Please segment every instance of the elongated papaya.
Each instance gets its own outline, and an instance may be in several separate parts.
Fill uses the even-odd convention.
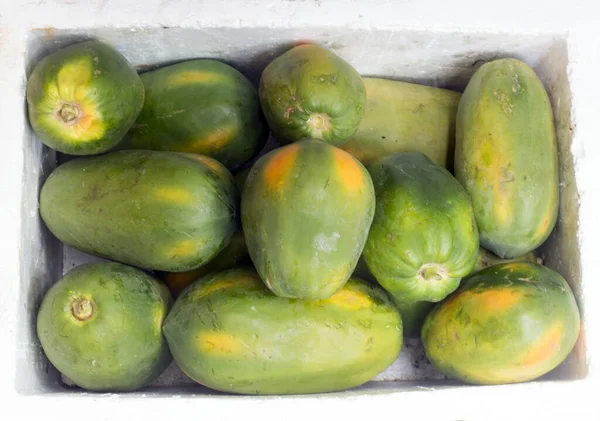
[[[455,174],[471,197],[480,234],[481,245],[502,258],[515,257],[531,251],[543,243],[553,229],[557,218],[559,197],[557,148],[554,123],[550,101],[542,83],[533,70],[523,62],[513,59],[501,59],[484,64],[473,75],[460,101],[457,116],[455,167]]]
[[[454,91],[391,80],[364,77],[363,81],[366,89],[367,100],[364,114],[357,131],[341,148],[359,159],[364,165],[376,159],[401,152],[421,152],[439,165],[451,168],[454,157],[454,145],[456,112],[461,95]]]

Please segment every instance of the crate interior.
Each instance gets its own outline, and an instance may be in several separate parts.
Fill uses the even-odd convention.
[[[559,149],[561,198],[559,220],[550,238],[538,251],[546,265],[559,271],[571,285],[580,304],[581,281],[578,242],[578,198],[572,153],[571,100],[568,76],[568,47],[563,35],[541,35],[434,31],[356,30],[349,28],[238,28],[222,27],[200,28],[158,27],[75,29],[71,30],[39,29],[30,32],[26,43],[23,93],[27,77],[40,58],[62,47],[88,39],[98,39],[108,43],[125,55],[141,72],[163,65],[192,58],[216,58],[234,66],[256,84],[264,67],[274,58],[299,42],[315,42],[327,47],[351,63],[362,75],[383,77],[462,91],[474,71],[485,62],[500,57],[514,57],[524,61],[534,68],[546,86],[553,106]],[[23,140],[24,160],[24,177],[22,203],[22,230],[18,340],[19,346],[16,387],[21,394],[81,393],[80,389],[69,387],[44,356],[35,331],[35,319],[40,302],[46,290],[73,266],[96,259],[61,245],[43,225],[38,213],[38,190],[57,163],[56,153],[41,144],[28,126]],[[401,356],[390,368],[362,387],[346,393],[376,393],[399,389],[407,390],[460,386],[455,382],[447,380],[428,363],[419,340],[406,340]],[[153,384],[139,394],[220,394],[197,385],[180,372],[174,364]],[[572,380],[586,376],[585,334],[584,328],[574,351],[562,365],[541,380]]]

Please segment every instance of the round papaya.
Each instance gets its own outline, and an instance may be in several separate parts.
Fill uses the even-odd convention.
[[[518,262],[530,262],[535,263],[542,264],[542,259],[536,257],[534,253],[530,252],[514,258],[510,259],[503,259],[495,255],[491,252],[487,250],[482,247],[480,247],[475,265],[471,273],[475,273],[480,271],[488,267],[503,263]]]
[[[36,65],[27,82],[27,97],[29,120],[36,135],[43,143],[57,151],[73,155],[85,155],[98,154],[109,150],[119,143],[135,121],[144,103],[144,87],[136,71],[122,55],[107,45],[97,41],[88,41],[64,48],[44,58]]]
[[[220,271],[244,264],[251,264],[251,262],[246,245],[243,232],[239,229],[233,236],[225,248],[213,259],[206,264],[194,270],[183,272],[158,272],[157,275],[169,288],[172,294],[176,297],[189,285],[194,281],[210,273]]]
[[[570,287],[560,274],[544,266],[523,262],[512,262],[489,267],[465,279],[460,288],[443,302],[438,304],[427,317],[422,329],[422,338],[428,358],[441,371],[448,376],[471,383],[482,384],[497,384],[529,381],[549,372],[563,361],[574,347],[580,328],[579,310]]]
[[[142,74],[141,78],[145,88],[146,96],[142,110],[125,144],[126,148],[170,151],[194,153],[211,156],[230,168],[236,167],[246,162],[260,150],[266,141],[267,133],[256,90],[249,80],[237,70],[223,63],[214,60],[200,59],[176,64]]]
[[[60,166],[46,180],[40,195],[40,213],[48,228],[59,240],[81,251],[147,269],[167,271],[184,271],[196,268],[208,262],[224,248],[238,227],[238,196],[233,177],[223,165],[208,157],[156,151],[119,151],[101,156],[75,159]]]
[[[163,331],[176,362],[183,372],[200,384],[221,391],[244,394],[300,394],[339,391],[363,384],[393,363],[399,354],[402,346],[402,322],[398,313],[380,288],[352,278],[342,289],[328,299],[316,301],[294,300],[275,296],[265,287],[257,273],[250,269],[240,268],[212,274],[193,283],[176,301],[163,326]]]
[[[356,132],[364,112],[366,97],[364,84],[358,72],[348,63],[331,52],[317,45],[305,44],[293,48],[271,62],[262,73],[259,85],[259,97],[262,108],[272,133],[280,142],[288,143],[307,138],[320,139],[338,147]]]
[[[373,217],[375,200],[372,181],[367,171],[357,160],[347,153],[320,140],[305,140],[275,150],[260,158],[250,171],[245,185],[241,211],[243,228],[250,256],[261,277],[269,288],[278,296],[311,300],[327,298],[340,289],[350,277],[362,252]]]
[[[421,153],[405,153],[393,155],[376,161],[367,166],[375,186],[376,202],[375,215],[363,253],[366,264],[379,283],[399,300],[409,303],[420,301],[438,302],[458,287],[461,278],[469,274],[477,259],[478,245],[478,235],[470,199],[460,183],[444,168],[436,164]]]
[[[162,333],[162,325],[172,301],[169,292],[163,284],[140,270],[117,263],[107,262],[97,262],[76,267],[50,288],[43,300],[37,318],[37,333],[46,356],[55,367],[77,385],[87,390],[112,392],[136,390],[148,384],[160,375],[172,360]]]
[[[403,152],[421,152],[440,165],[451,169],[454,156],[454,144],[456,112],[461,95],[454,91],[391,80],[375,78],[363,78],[367,99],[364,115],[357,130],[341,148],[354,156],[366,165],[376,159]]]
[[[484,64],[475,72],[461,98],[457,114],[455,173],[471,197],[480,234],[481,245],[501,258],[512,258],[531,251],[543,243],[553,229],[557,218],[559,197],[557,145],[552,111],[549,99],[542,83],[533,70],[523,62],[513,59],[501,59]]]

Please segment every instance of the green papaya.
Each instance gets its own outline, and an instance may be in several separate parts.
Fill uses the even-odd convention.
[[[579,310],[572,292],[564,278],[556,272],[544,266],[523,262],[511,262],[490,267],[464,279],[459,289],[431,311],[427,317],[422,329],[422,339],[428,357],[435,367],[448,376],[470,383],[481,384],[497,384],[523,382],[535,379],[555,368],[564,360],[574,347],[580,330]]]
[[[528,262],[542,264],[542,259],[536,257],[534,253],[530,252],[520,256],[510,259],[503,259],[495,255],[491,252],[487,250],[482,247],[480,247],[475,265],[471,273],[478,272],[488,267],[503,263],[518,262]]]
[[[436,164],[421,153],[405,153],[394,155],[374,161],[367,168],[375,185],[376,205],[375,214],[363,254],[366,264],[379,283],[397,299],[407,303],[422,301],[438,302],[458,287],[461,278],[469,274],[477,259],[478,245],[478,235],[470,199],[465,191],[446,169]]]
[[[320,139],[338,147],[356,132],[363,114],[366,101],[365,86],[358,72],[348,63],[331,52],[317,45],[305,44],[293,48],[271,62],[262,73],[259,85],[259,97],[262,108],[272,133],[280,142],[288,143],[307,138]]]
[[[107,262],[96,262],[76,267],[50,288],[43,300],[37,318],[37,333],[46,356],[55,367],[77,385],[87,390],[113,392],[135,390],[147,385],[159,376],[172,360],[161,329],[172,301],[170,294],[163,284],[140,270],[117,263]]]
[[[40,196],[40,213],[48,228],[59,240],[81,251],[147,269],[166,271],[184,271],[196,268],[208,262],[225,247],[238,226],[238,194],[232,176],[226,168],[215,160],[203,156],[154,151],[119,151],[101,156],[75,159],[60,166],[49,176],[42,188]]]
[[[64,48],[44,58],[36,65],[27,82],[27,97],[29,120],[36,135],[43,143],[57,151],[73,155],[90,155],[106,152],[118,144],[136,120],[144,101],[144,87],[136,71],[122,55],[107,45],[97,41],[88,41]]]
[[[376,159],[403,152],[421,152],[440,165],[451,168],[454,157],[454,144],[456,112],[461,95],[454,91],[391,80],[364,77],[363,81],[366,89],[367,100],[364,115],[356,132],[341,148],[354,156],[366,165]]]
[[[350,277],[362,252],[373,217],[375,199],[372,182],[368,173],[361,163],[347,153],[320,140],[305,140],[275,150],[260,158],[250,171],[245,184],[241,208],[242,224],[250,256],[261,277],[269,288],[278,296],[311,300],[327,298],[340,289]]]
[[[194,281],[210,273],[220,271],[241,265],[251,264],[251,260],[249,256],[245,241],[243,232],[239,229],[233,236],[225,248],[213,259],[206,264],[196,269],[184,272],[158,272],[157,275],[169,288],[172,294],[176,297],[189,285]]]
[[[484,64],[475,72],[461,98],[457,114],[455,173],[471,197],[480,234],[481,245],[501,258],[511,258],[530,252],[543,243],[553,229],[557,218],[559,197],[557,145],[552,110],[548,96],[540,80],[532,69],[523,62],[513,59],[501,59]]]
[[[142,74],[141,79],[145,88],[146,96],[143,107],[126,143],[129,148],[195,153],[213,157],[229,168],[234,168],[246,162],[262,148],[267,138],[266,124],[260,108],[257,91],[248,79],[234,68],[215,60],[201,59],[175,64]]]
[[[178,297],[163,326],[164,333],[176,362],[183,372],[200,384],[220,391],[244,394],[299,394],[329,392],[343,390],[365,383],[394,362],[400,352],[402,344],[402,322],[396,309],[392,306],[383,290],[353,278],[337,293],[325,300],[305,301],[277,297],[268,290],[254,270],[241,268],[211,274],[195,282]]]

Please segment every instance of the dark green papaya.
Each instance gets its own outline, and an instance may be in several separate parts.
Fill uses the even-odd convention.
[[[341,145],[356,132],[364,112],[366,97],[364,84],[358,72],[349,64],[331,52],[317,45],[305,44],[293,48],[271,62],[262,73],[259,86],[259,96],[262,108],[272,133],[280,142],[287,143],[307,138],[320,139],[336,146]]]
[[[248,79],[235,69],[223,63],[213,60],[201,59],[176,64],[142,74],[141,78],[144,84],[146,95],[143,108],[131,132],[131,137],[126,144],[129,148],[195,153],[213,157],[229,168],[236,167],[246,162],[261,149],[267,138],[266,124],[260,108],[257,91]]]
[[[44,58],[36,65],[27,82],[27,99],[30,123],[38,138],[46,145],[61,152],[73,155],[88,155],[106,152],[118,144],[136,120],[144,101],[144,87],[136,71],[122,55],[107,45],[97,41],[88,41],[64,48]]]
[[[463,188],[446,169],[436,164],[421,153],[404,153],[377,160],[368,166],[375,188],[376,202],[375,214],[363,254],[366,264],[379,283],[397,299],[407,303],[422,301],[440,301],[458,287],[461,278],[469,274],[477,259],[478,245],[478,235],[470,199]]]
[[[457,115],[455,174],[471,197],[480,234],[481,245],[501,258],[512,258],[534,250],[546,240],[557,220],[559,196],[558,171],[558,158],[554,122],[550,101],[542,83],[533,70],[523,62],[513,59],[502,59],[486,63],[477,70],[469,82],[459,104]]]
[[[328,299],[316,301],[305,301],[277,297],[268,290],[254,269],[233,269],[211,274],[195,282],[180,295],[164,323],[163,330],[176,362],[183,372],[200,384],[221,391],[245,394],[298,394],[328,392],[343,390],[365,383],[394,362],[400,352],[402,344],[402,322],[397,311],[380,288],[352,278],[342,289]]]
[[[208,157],[156,151],[120,151],[101,156],[75,159],[60,166],[46,180],[40,195],[40,214],[51,232],[64,243],[85,252],[147,269],[167,271],[184,271],[196,268],[208,262],[224,248],[238,227],[238,196],[233,177],[223,165]]]
[[[172,360],[161,329],[172,301],[170,294],[163,284],[140,270],[117,263],[102,262],[83,265],[72,270],[50,288],[43,300],[37,318],[37,333],[46,356],[55,367],[77,385],[88,390],[112,392],[136,390],[147,385],[159,376]]]
[[[428,314],[422,329],[422,339],[428,357],[435,367],[448,376],[471,383],[482,384],[497,384],[529,381],[545,374],[560,364],[572,350],[577,340],[580,328],[579,310],[572,292],[564,278],[556,272],[546,267],[532,263],[512,262],[489,267],[465,279],[458,290],[437,306]]]

